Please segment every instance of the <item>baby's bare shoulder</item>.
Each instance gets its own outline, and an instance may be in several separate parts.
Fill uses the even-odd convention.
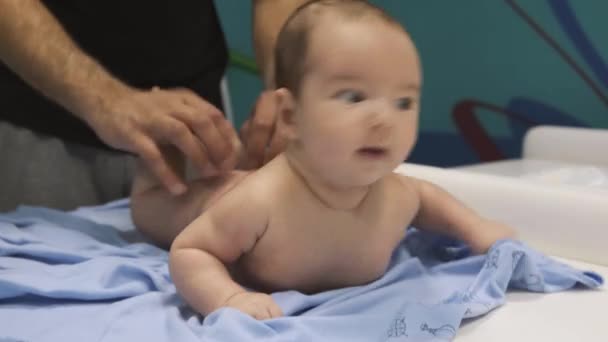
[[[258,172],[251,172],[244,177],[228,191],[224,197],[228,200],[235,200],[241,205],[245,204],[249,205],[262,206],[268,202],[266,200],[269,196],[269,184],[264,175]]]
[[[272,207],[274,207],[277,201],[282,201],[284,196],[281,187],[280,181],[281,177],[280,174],[273,165],[269,165],[253,172],[250,172],[234,183],[232,187],[222,196],[221,200],[231,202],[231,206],[236,208],[243,207],[255,208],[255,210],[270,212]]]
[[[419,207],[420,199],[417,184],[417,179],[395,173],[394,173],[385,177],[384,181],[386,192],[390,198],[390,202],[400,203],[400,205],[404,205],[410,206],[415,209]]]
[[[417,194],[417,179],[396,173],[393,173],[385,177],[385,182],[393,189],[397,192],[403,195],[408,195],[412,196]]]

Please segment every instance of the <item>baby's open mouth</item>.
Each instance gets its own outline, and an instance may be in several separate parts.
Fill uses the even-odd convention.
[[[378,147],[364,147],[357,150],[358,154],[363,156],[366,157],[373,158],[377,158],[384,157],[387,153],[388,152],[386,148]]]

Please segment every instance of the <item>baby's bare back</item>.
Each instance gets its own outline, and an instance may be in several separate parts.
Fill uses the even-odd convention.
[[[269,291],[293,289],[309,293],[334,288],[364,284],[379,278],[385,272],[394,249],[404,236],[405,230],[419,208],[416,194],[397,175],[391,174],[375,184],[359,207],[353,211],[341,211],[328,208],[311,193],[307,186],[296,178],[286,176],[281,165],[268,165],[263,171],[252,174],[242,186],[251,186],[262,181],[268,192],[265,196],[270,215],[267,228],[252,250],[241,257],[233,269],[233,275],[240,282],[249,287]]]

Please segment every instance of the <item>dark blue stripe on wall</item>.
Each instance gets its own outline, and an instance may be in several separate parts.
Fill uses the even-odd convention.
[[[549,0],[549,3],[560,25],[577,49],[585,61],[592,70],[595,75],[606,88],[608,88],[608,66],[604,61],[584,31],[576,17],[573,9],[568,0]]]

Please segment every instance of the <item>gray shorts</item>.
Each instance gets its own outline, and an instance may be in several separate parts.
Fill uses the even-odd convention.
[[[95,205],[128,196],[134,172],[135,158],[130,155],[62,141],[56,138],[42,135],[0,120],[0,212],[13,210],[19,205],[43,206],[58,209],[73,209],[80,206]]]

